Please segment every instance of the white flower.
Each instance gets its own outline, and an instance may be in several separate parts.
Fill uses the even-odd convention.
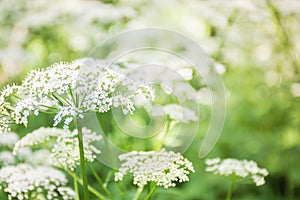
[[[206,87],[204,87],[197,91],[196,96],[196,101],[201,104],[206,105],[212,105],[212,97],[210,93],[210,90]]]
[[[78,147],[78,139],[77,137],[78,133],[77,129],[72,132],[63,131],[63,129],[53,128],[41,128],[28,134],[17,142],[14,148],[13,153],[18,155],[20,151],[20,148],[46,145],[46,147],[51,149],[50,156],[50,161],[53,166],[67,168],[74,170],[79,163],[80,157]],[[100,151],[96,147],[92,145],[92,142],[99,141],[102,137],[99,135],[86,128],[82,128],[83,139],[83,143],[85,155],[85,159],[89,162],[93,162],[95,159],[97,154],[100,154]]]
[[[184,79],[188,81],[191,80],[192,80],[193,76],[193,70],[190,68],[181,68],[177,70],[177,74],[178,72]]]
[[[15,158],[13,154],[11,152],[7,151],[2,151],[4,152],[0,152],[0,165],[5,166],[11,165],[15,163]]]
[[[71,189],[67,187],[59,187],[58,190],[59,194],[63,197],[63,200],[73,200],[77,197],[76,196],[75,192]]]
[[[165,188],[172,187],[176,186],[175,182],[182,182],[189,181],[188,174],[195,171],[194,170],[192,163],[185,158],[179,153],[175,153],[171,151],[168,152],[164,149],[157,152],[153,151],[145,152],[138,152],[134,151],[120,155],[119,158],[123,162],[119,170],[115,175],[115,181],[121,181],[126,174],[133,174],[134,178],[133,183],[141,188],[149,182],[156,182],[157,186],[162,186]]]
[[[19,86],[12,85],[8,85],[1,91],[0,96],[0,133],[2,132],[6,132],[10,131],[9,123],[12,121],[13,121],[13,113],[14,109],[13,106],[8,100],[11,98],[12,94],[19,94],[22,90],[23,88]]]
[[[126,75],[120,72],[118,64],[111,64],[106,60],[97,60],[90,58],[76,60],[70,63],[61,62],[44,69],[32,70],[27,76],[20,86],[11,86],[2,91],[0,95],[0,128],[4,130],[10,129],[7,124],[11,121],[20,124],[27,125],[28,121],[28,116],[33,113],[37,115],[41,112],[46,111],[56,113],[54,120],[54,126],[58,125],[60,122],[64,122],[64,129],[68,129],[70,124],[74,118],[83,118],[85,112],[107,112],[113,107],[122,106],[124,114],[132,114],[135,109],[133,102],[135,95],[143,95],[146,99],[154,100],[154,92],[151,86],[139,81],[129,79]],[[7,103],[5,99],[9,96],[13,103]]]
[[[188,108],[175,104],[168,104],[164,106],[163,105],[163,110],[166,115],[168,115],[168,117],[176,122],[189,123],[193,121],[197,121],[198,119],[198,117],[193,110],[191,110]],[[154,109],[152,110],[152,115],[155,116],[159,116],[163,114],[164,113],[160,111],[162,110]]]
[[[7,132],[7,133],[1,135],[0,146],[0,147],[4,147],[13,148],[15,144],[19,139],[18,135],[15,133],[11,132]]]
[[[208,165],[212,165],[220,163],[221,159],[219,158],[215,158],[211,159],[206,159],[205,163]]]
[[[25,147],[23,148],[18,148],[17,153],[13,152],[13,155],[17,155],[18,159],[26,162],[30,161],[32,158],[33,153],[32,152],[30,148]]]
[[[40,165],[47,166],[52,166],[52,162],[51,155],[49,151],[45,149],[40,149],[33,152],[32,153],[30,159],[26,159],[26,163],[28,163],[34,166],[38,166]]]
[[[26,199],[31,199],[35,197],[29,195],[45,194],[44,198],[51,200],[56,198],[60,195],[71,194],[71,192],[67,193],[65,188],[59,189],[67,184],[67,179],[63,173],[53,168],[43,166],[33,167],[27,164],[19,164],[21,165],[3,167],[0,171],[0,184],[4,190],[8,195],[9,199],[14,198],[21,200]]]
[[[268,175],[268,171],[264,168],[260,168],[258,167],[256,162],[252,161],[244,160],[239,160],[230,158],[222,160],[219,158],[216,158],[212,159],[206,159],[206,165],[207,163],[206,171],[211,172],[218,175],[228,176],[232,176],[236,178],[241,179],[249,177],[251,177],[254,182],[257,186],[263,185],[265,182],[264,177]]]

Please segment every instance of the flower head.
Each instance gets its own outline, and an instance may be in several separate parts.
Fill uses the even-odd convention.
[[[0,153],[0,166],[6,166],[11,165],[15,163],[15,158],[13,154],[9,151],[3,151],[1,152]]]
[[[6,147],[10,149],[12,149],[17,141],[19,140],[19,138],[17,134],[12,132],[8,132],[6,133],[2,135],[1,134],[0,147]]]
[[[184,182],[189,180],[187,175],[192,172],[195,172],[191,162],[184,158],[180,153],[176,153],[171,151],[168,152],[164,149],[157,152],[153,151],[145,152],[138,152],[134,151],[120,155],[119,158],[123,162],[119,170],[115,175],[115,180],[117,181],[122,180],[124,176],[128,173],[132,173],[134,177],[133,183],[141,188],[149,182],[156,182],[157,186],[162,186],[165,188],[172,187],[176,186],[175,182]]]
[[[13,153],[15,154],[19,154],[19,148],[47,145],[46,146],[51,149],[50,155],[50,159],[53,166],[67,168],[74,170],[79,163],[80,157],[78,149],[78,138],[77,140],[78,131],[76,130],[70,133],[62,129],[54,128],[41,128],[36,130],[22,138],[15,145]],[[100,151],[96,147],[92,145],[93,142],[98,141],[103,137],[97,134],[86,128],[82,128],[83,139],[83,143],[85,155],[85,159],[89,162],[93,162],[95,159],[97,154],[100,154]]]
[[[125,114],[129,113],[133,113],[134,109],[133,100],[136,95],[143,95],[147,98],[152,100],[154,97],[154,92],[151,86],[141,82],[127,78],[126,75],[119,70],[119,65],[113,64],[105,60],[98,60],[90,58],[74,60],[72,63],[61,62],[44,69],[32,70],[27,76],[20,86],[8,86],[0,95],[0,128],[3,130],[9,130],[8,123],[13,122],[19,124],[27,125],[28,121],[28,116],[32,113],[36,115],[44,111],[55,113],[54,122],[55,126],[64,121],[64,128],[67,129],[71,121],[75,118],[83,118],[85,112],[106,112],[115,107],[121,106]],[[5,100],[10,97],[10,104]]]
[[[213,172],[214,174],[226,176],[230,176],[239,179],[237,180],[242,179],[249,177],[251,177],[254,182],[257,186],[263,185],[265,182],[264,177],[268,175],[268,171],[264,168],[259,168],[256,162],[252,161],[244,160],[239,160],[230,158],[222,160],[219,158],[215,158],[213,159],[208,159],[205,161],[207,165],[206,170],[208,172]]]
[[[53,168],[43,166],[33,167],[27,164],[20,164],[16,166],[10,166],[4,167],[0,169],[0,185],[4,191],[8,194],[9,199],[14,198],[21,200],[26,199],[30,199],[35,198],[32,196],[43,195],[47,199],[51,200],[53,199],[57,199],[58,195],[64,199],[74,199],[75,197],[74,192],[70,189],[66,190],[64,186],[67,184],[67,179],[63,173]],[[67,197],[63,197],[63,196],[67,195]]]

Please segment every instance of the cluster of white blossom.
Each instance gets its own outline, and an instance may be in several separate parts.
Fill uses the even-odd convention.
[[[54,126],[58,125],[62,120],[64,123],[64,127],[66,130],[74,118],[83,118],[83,113],[92,111],[95,112],[106,112],[112,108],[121,106],[125,114],[132,114],[134,110],[134,105],[133,100],[136,95],[144,95],[145,98],[152,100],[154,99],[154,92],[152,87],[144,83],[127,78],[124,74],[120,72],[118,64],[111,64],[107,61],[103,60],[97,60],[90,58],[76,60],[70,63],[61,62],[44,69],[32,70],[25,79],[21,86],[8,86],[0,95],[0,128],[4,130],[8,129],[8,123],[13,122],[19,124],[27,125],[28,121],[28,116],[33,113],[37,115],[42,111],[46,111],[56,113],[54,120]],[[7,103],[6,98],[10,98],[13,103]]]
[[[11,85],[7,85],[0,93],[0,133],[2,132],[6,132],[10,131],[9,123],[13,120],[11,120],[13,114],[12,113],[14,109],[13,108],[12,104],[8,101],[11,95],[15,93],[19,94],[21,90],[21,87],[19,86]]]
[[[19,138],[17,134],[12,132],[8,132],[2,136],[0,142],[0,150],[1,148],[0,157],[0,166],[6,166],[14,164],[16,160],[14,156],[11,151],[14,146],[14,145],[18,140]]]
[[[121,181],[125,175],[132,173],[134,177],[133,183],[141,188],[149,182],[156,182],[157,186],[162,186],[165,188],[172,187],[176,186],[175,182],[182,182],[189,181],[188,174],[195,171],[194,170],[192,163],[185,158],[179,153],[177,153],[170,151],[168,152],[164,149],[157,152],[153,151],[143,152],[137,152],[135,151],[119,155],[119,160],[124,161],[118,171],[115,175],[115,181]]]
[[[64,174],[58,170],[50,167],[41,166],[37,167],[33,167],[27,164],[20,164],[16,166],[10,166],[4,167],[0,169],[0,189],[2,189],[7,193],[9,199],[16,199],[21,200],[28,199],[33,199],[39,195],[45,194],[44,198],[51,200],[54,199],[58,199],[59,196],[67,200],[75,199],[75,193],[70,188],[66,189],[64,186],[67,184],[67,180]]]
[[[6,133],[2,135],[1,134],[0,147],[4,147],[13,148],[15,144],[19,139],[18,135],[16,133],[10,132],[8,132]]]
[[[72,132],[67,132],[62,129],[54,128],[41,128],[36,130],[22,138],[15,145],[13,153],[18,155],[20,151],[19,148],[38,146],[46,145],[46,149],[47,148],[51,149],[50,156],[50,162],[53,166],[67,168],[74,170],[79,163],[80,157],[78,147],[78,139],[77,137],[78,133],[77,129]],[[100,154],[100,150],[97,149],[92,143],[96,141],[99,141],[102,137],[99,135],[86,128],[82,129],[83,138],[83,142],[85,157],[86,161],[91,162],[95,160],[97,154]]]
[[[30,155],[30,159],[25,159],[25,162],[33,166],[41,166],[39,165],[46,166],[52,166],[52,162],[51,155],[50,151],[46,149],[40,149],[33,151]],[[21,150],[25,148],[20,148],[18,154],[19,156]]]
[[[241,179],[249,177],[251,177],[254,182],[257,186],[263,185],[265,182],[264,177],[268,175],[268,171],[264,168],[259,168],[256,162],[252,161],[244,160],[239,160],[230,158],[222,160],[219,158],[215,158],[213,159],[206,159],[206,171],[211,172],[218,175],[229,176],[233,176],[234,178]]]
[[[59,187],[57,190],[60,195],[61,195],[63,200],[74,200],[76,195],[74,191],[75,190],[70,189],[72,188],[66,187]]]
[[[152,116],[163,116],[164,114],[166,115],[172,120],[177,123],[181,122],[183,123],[187,123],[194,122],[198,120],[198,117],[194,111],[186,107],[176,104],[168,104],[164,106],[162,107],[164,108],[160,109],[153,107],[152,112]]]
[[[0,166],[6,166],[11,165],[15,163],[15,158],[13,154],[9,151],[3,151],[1,152],[0,153]]]

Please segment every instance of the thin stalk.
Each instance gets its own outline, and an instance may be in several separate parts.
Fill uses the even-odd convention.
[[[76,195],[76,200],[80,200],[80,198],[78,186],[76,178],[75,173],[74,174],[72,177],[73,177],[74,187]]]
[[[231,200],[233,190],[235,182],[233,181],[231,181],[230,188],[229,187],[228,193],[226,199],[227,200]]]
[[[90,170],[94,176],[101,187],[106,194],[112,199],[114,199],[112,195],[106,187],[105,187],[103,182],[100,178],[97,173],[89,163],[87,163],[88,166]]]
[[[71,88],[69,88],[69,93],[74,104],[76,102],[74,97],[73,92]]]
[[[166,127],[163,133],[162,133],[163,135],[161,140],[157,146],[155,148],[156,150],[160,150],[164,144],[165,141],[168,133],[170,129],[171,121],[172,120],[167,119],[167,122]]]
[[[58,108],[46,105],[41,104],[38,106],[43,107],[50,109],[58,110]]]
[[[106,200],[105,196],[98,192],[97,190],[90,186],[88,186],[88,190],[100,199],[102,200]],[[83,185],[83,180],[77,176],[77,175],[69,170],[65,169],[65,170],[70,176],[74,177],[76,181],[82,185]]]
[[[136,192],[134,197],[133,200],[138,200],[142,192],[144,187],[139,187]]]
[[[109,171],[108,175],[107,176],[103,185],[105,186],[103,187],[107,187],[107,186],[113,173],[113,171]]]
[[[145,198],[144,200],[150,200],[157,187],[157,185],[154,185],[148,194]]]
[[[71,103],[66,100],[67,99],[61,98],[62,97],[54,93],[52,93],[52,95],[60,104],[65,105],[71,105]]]
[[[78,119],[75,119],[74,121],[75,127],[78,131],[78,135],[77,136],[79,145],[80,161],[81,172],[83,183],[83,192],[84,200],[89,200],[88,184],[86,170],[85,163],[84,148],[83,143],[83,139],[82,128],[80,123]]]

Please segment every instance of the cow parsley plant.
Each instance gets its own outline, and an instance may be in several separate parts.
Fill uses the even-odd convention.
[[[133,174],[133,184],[143,188],[148,182],[155,182],[157,186],[163,186],[164,188],[175,187],[177,182],[184,182],[189,181],[188,174],[195,171],[194,170],[192,163],[185,158],[179,153],[177,153],[170,151],[169,152],[164,149],[157,152],[153,151],[143,152],[144,151],[138,152],[135,151],[119,155],[119,159],[123,162],[117,173],[115,175],[115,181],[121,181],[126,174]]]
[[[252,179],[256,186],[260,186],[264,184],[266,182],[265,181],[264,177],[268,175],[268,171],[264,168],[259,168],[256,162],[252,161],[244,160],[239,160],[231,158],[229,158],[222,160],[219,158],[214,158],[212,159],[206,159],[205,163],[207,164],[206,170],[207,172],[211,172],[217,175],[221,175],[230,178],[231,182],[231,185],[228,192],[227,196],[227,200],[230,200],[232,195],[233,190],[235,183],[243,181],[245,181],[250,178]]]
[[[264,168],[259,168],[256,162],[252,161],[244,160],[239,160],[230,158],[222,160],[219,158],[216,158],[212,159],[207,159],[206,162],[207,165],[206,170],[207,172],[211,172],[218,175],[229,176],[235,179],[240,180],[250,177],[251,177],[253,181],[256,185],[257,186],[263,185],[265,182],[264,177],[268,175],[268,171]]]
[[[129,79],[119,70],[117,64],[111,64],[107,61],[88,58],[76,60],[70,63],[61,62],[44,69],[32,70],[27,76],[20,86],[11,85],[6,87],[0,94],[0,128],[5,131],[9,130],[8,123],[14,123],[28,125],[28,115],[33,114],[37,115],[41,112],[45,111],[55,113],[54,122],[55,126],[62,122],[64,123],[64,128],[68,129],[70,123],[77,118],[83,118],[85,112],[99,112],[101,113],[109,111],[112,107],[122,107],[124,114],[133,113],[134,109],[133,99],[135,95],[143,95],[148,99],[154,100],[154,92],[151,86],[141,82]]]

